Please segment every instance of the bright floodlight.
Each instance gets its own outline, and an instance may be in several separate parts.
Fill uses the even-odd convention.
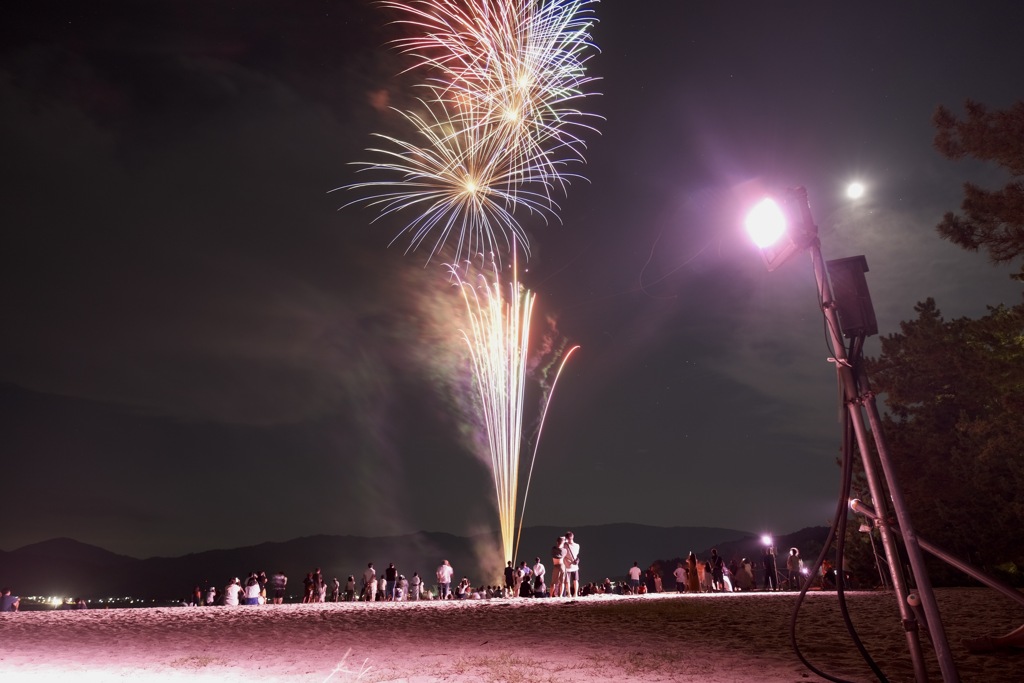
[[[771,546],[773,540],[771,536],[766,534],[761,536],[761,543],[767,546]]]
[[[781,209],[775,201],[770,198],[765,198],[751,209],[747,216],[745,223],[746,230],[754,242],[759,248],[763,249],[772,245],[780,239],[786,231],[786,219]]]
[[[865,194],[865,186],[859,182],[852,182],[847,187],[846,193],[848,198],[853,199],[859,199]]]

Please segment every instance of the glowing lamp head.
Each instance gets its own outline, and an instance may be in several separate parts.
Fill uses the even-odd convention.
[[[786,218],[782,210],[772,198],[765,198],[755,205],[748,214],[745,223],[746,230],[756,245],[762,249],[773,245],[785,235],[787,228]]]
[[[768,270],[772,271],[779,267],[795,254],[809,248],[816,243],[818,230],[811,216],[805,188],[799,187],[788,190],[785,196],[778,199],[766,198],[762,200],[750,210],[745,221],[745,227],[752,240],[760,249],[763,260]]]
[[[761,540],[762,544],[766,546],[771,546],[772,544],[772,539],[771,535],[765,534],[766,535],[762,535]]]

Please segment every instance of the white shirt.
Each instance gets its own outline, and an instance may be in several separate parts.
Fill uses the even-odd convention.
[[[639,580],[643,571],[638,566],[634,566],[629,569],[628,573],[631,580]]]
[[[224,597],[224,604],[227,606],[239,606],[239,593],[241,592],[241,588],[238,584],[232,583],[225,588]]]
[[[578,566],[580,546],[578,543],[573,542],[566,544],[569,552],[567,556],[571,553],[573,560],[571,568],[567,566],[566,569],[567,572],[573,572],[578,571]],[[567,561],[563,559],[563,565]]]

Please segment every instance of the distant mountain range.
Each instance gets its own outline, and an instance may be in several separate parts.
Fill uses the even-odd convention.
[[[479,549],[496,547],[495,536],[462,537],[433,531],[393,537],[312,536],[281,542],[191,554],[179,557],[139,559],[117,554],[67,538],[59,538],[0,553],[0,582],[20,595],[96,597],[128,596],[166,600],[186,598],[194,584],[223,586],[234,577],[244,578],[249,571],[284,571],[289,578],[290,593],[301,593],[302,577],[319,566],[328,579],[336,576],[343,583],[349,574],[358,576],[371,560],[380,573],[391,561],[404,576],[418,571],[427,584],[433,584],[436,566],[448,558],[458,577],[468,576],[474,584],[500,583],[501,569],[495,557],[487,558]],[[645,567],[656,561],[685,556],[691,549],[703,558],[713,546],[726,558],[760,555],[761,540],[753,534],[731,529],[695,527],[657,527],[634,524],[612,524],[574,528],[577,542],[581,543],[581,580],[588,581],[622,578],[635,560]],[[520,558],[531,563],[539,555],[548,566],[548,551],[564,528],[542,526],[523,529]],[[776,539],[781,553],[792,544],[812,538],[819,548],[827,530],[816,527]]]

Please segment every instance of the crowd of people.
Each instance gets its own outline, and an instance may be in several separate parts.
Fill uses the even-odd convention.
[[[327,578],[319,567],[308,572],[302,582],[301,603],[344,602],[384,602],[430,600],[538,597],[579,597],[607,593],[630,595],[664,591],[665,580],[656,564],[644,571],[636,561],[627,571],[625,581],[580,582],[580,546],[571,530],[554,540],[547,560],[537,555],[532,564],[524,560],[507,562],[502,583],[474,585],[467,575],[455,582],[455,571],[448,560],[443,560],[436,570],[433,585],[415,572],[409,577],[399,572],[393,561],[380,573],[371,561],[359,576],[349,575],[343,584],[337,577]],[[700,561],[693,552],[677,564],[672,576],[676,591],[689,593],[757,590],[754,564],[746,558],[727,563],[713,548],[708,559]],[[289,592],[288,578],[282,570],[268,577],[266,573],[253,571],[242,581],[236,576],[224,588],[195,586],[189,605],[243,605],[282,604]],[[781,567],[771,549],[765,549],[759,572],[762,590],[797,589],[802,581],[803,563],[797,548],[792,548]]]
[[[430,585],[417,571],[408,576],[400,573],[393,561],[380,573],[371,561],[359,576],[349,575],[343,584],[337,577],[327,578],[319,567],[307,573],[302,583],[301,603],[350,602],[386,602],[443,599],[475,599],[519,597],[575,597],[581,594],[578,576],[580,548],[571,531],[557,538],[552,548],[550,580],[545,562],[538,555],[531,566],[525,560],[516,565],[509,561],[504,578],[504,585],[474,585],[466,575],[455,583],[455,571],[448,560],[443,560],[435,572],[436,583]],[[244,581],[235,576],[223,588],[213,584],[195,585],[191,595],[185,603],[190,606],[239,606],[283,603],[290,593],[288,578],[284,571],[279,571],[268,577],[266,571],[252,571]]]
[[[328,578],[319,567],[307,573],[302,582],[300,603],[351,602],[384,602],[430,600],[538,597],[579,597],[603,593],[634,594],[664,591],[664,579],[656,564],[643,571],[637,561],[628,569],[626,581],[580,582],[580,546],[571,530],[554,539],[547,558],[537,555],[531,564],[525,560],[507,562],[501,583],[476,585],[465,575],[456,583],[454,569],[448,560],[443,560],[436,570],[433,585],[415,572],[409,577],[399,572],[393,561],[380,573],[371,561],[359,576],[350,574],[343,582],[336,577]],[[234,576],[223,588],[214,584],[195,585],[186,605],[193,606],[246,606],[283,603],[291,595],[300,596],[296,586],[289,587],[289,578],[282,569],[269,576],[265,571],[251,571],[244,580]],[[691,551],[685,561],[679,562],[672,575],[677,592],[749,591],[756,589],[753,564],[746,558],[726,564],[715,548],[709,557],[701,562]],[[792,548],[783,568],[778,567],[773,553],[766,549],[762,561],[763,590],[778,590],[781,578],[787,587],[799,587],[801,578],[802,562],[797,548]],[[6,589],[0,600],[0,611],[12,611],[18,608],[18,599]]]
[[[755,577],[760,577],[760,589],[768,591],[789,589],[799,590],[805,577],[803,561],[797,548],[792,548],[781,567],[772,549],[765,548],[758,567],[746,557],[739,559],[734,558],[727,564],[722,556],[718,554],[717,549],[712,549],[708,558],[702,561],[691,551],[685,559],[677,563],[673,576],[677,592],[725,592],[758,590],[758,582]],[[648,572],[656,572],[658,568],[652,567]]]

